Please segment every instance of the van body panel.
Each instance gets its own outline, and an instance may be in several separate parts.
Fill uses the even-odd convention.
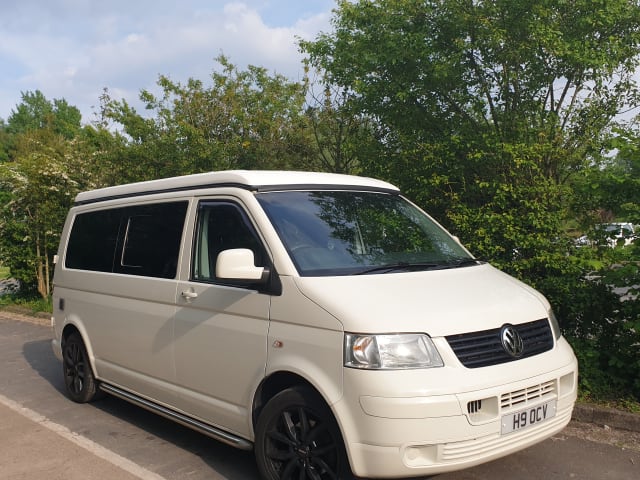
[[[267,358],[267,339],[269,328],[269,296],[255,291],[231,287],[190,282],[179,282],[177,298],[178,308],[175,317],[173,343],[175,354],[176,382],[182,392],[178,405],[180,410],[190,412],[198,418],[214,424],[218,423],[220,418],[225,418],[227,430],[249,437],[251,433],[251,416],[248,410],[253,398],[253,387],[264,377]],[[185,291],[196,293],[197,298],[185,298],[180,294]]]
[[[320,392],[325,400],[330,403],[337,401],[342,397],[343,381],[343,324],[299,292],[293,278],[289,277],[281,277],[283,288],[283,295],[272,297],[271,314],[271,323],[268,340],[268,356],[267,375],[280,371],[292,372],[304,378]]]
[[[140,395],[153,397],[163,390],[162,383],[171,384],[175,381],[173,350],[173,330],[172,319],[175,312],[176,281],[160,279],[149,279],[143,284],[135,277],[94,272],[74,272],[75,279],[67,284],[68,275],[63,274],[56,277],[56,288],[65,301],[65,311],[73,312],[73,322],[83,334],[88,351],[95,360],[94,367],[97,378],[108,378],[116,384],[127,385]],[[75,288],[68,288],[75,280],[79,281]]]
[[[379,275],[357,275],[337,277],[299,277],[294,280],[303,294],[341,320],[346,331],[379,333],[392,332],[422,332],[434,337],[495,328],[507,323],[516,324],[546,318],[549,313],[540,300],[503,273],[488,264],[453,269],[430,271],[390,273]]]

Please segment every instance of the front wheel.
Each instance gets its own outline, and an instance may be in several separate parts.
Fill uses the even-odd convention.
[[[342,438],[335,420],[330,410],[312,389],[303,387],[286,389],[273,397],[265,406],[259,417],[256,429],[255,452],[257,464],[263,478],[270,480],[305,479],[318,480],[351,478]]]
[[[96,398],[98,393],[97,384],[90,365],[86,348],[82,339],[78,333],[71,333],[64,343],[62,351],[63,361],[63,373],[66,390],[70,398],[74,401],[80,403],[84,403],[89,402]]]

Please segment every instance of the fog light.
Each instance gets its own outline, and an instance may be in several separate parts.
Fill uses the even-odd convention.
[[[422,467],[434,464],[437,460],[437,451],[438,453],[437,445],[413,445],[405,448],[403,458],[404,464],[409,467]]]

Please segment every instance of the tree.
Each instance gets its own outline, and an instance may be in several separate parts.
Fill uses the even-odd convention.
[[[45,300],[51,292],[52,260],[57,250],[59,237],[66,214],[76,193],[91,183],[92,176],[88,169],[89,163],[84,160],[86,152],[80,139],[82,132],[80,125],[81,116],[77,108],[69,105],[65,100],[48,101],[40,91],[22,93],[22,101],[11,114],[7,123],[1,126],[0,137],[5,155],[0,163],[0,261],[10,268],[12,276],[21,282],[24,292],[38,292]]]
[[[591,181],[588,183],[590,198],[597,203],[594,207],[601,211],[611,212],[615,217],[640,225],[640,135],[637,130],[629,129],[617,130],[617,135],[611,145],[616,148],[616,155],[600,168],[591,170],[589,177]]]
[[[44,129],[49,129],[69,140],[77,135],[81,127],[81,115],[78,108],[70,105],[63,99],[47,100],[41,91],[37,90],[33,92],[23,92],[21,96],[22,101],[10,114],[7,124],[7,132],[17,134]]]
[[[35,290],[45,299],[51,294],[52,260],[57,251],[60,235],[66,214],[80,186],[73,176],[82,178],[84,173],[77,158],[73,154],[73,141],[68,141],[48,130],[40,130],[23,134],[20,139],[15,160],[0,165],[0,182],[4,191],[8,193],[7,201],[0,208],[0,229],[2,233],[0,241],[0,260],[10,268],[12,276],[20,281],[26,291]]]
[[[302,44],[312,64],[327,71],[332,82],[352,93],[361,111],[375,119],[385,155],[370,158],[363,171],[391,179],[451,227],[460,228],[463,237],[479,254],[492,253],[494,259],[513,271],[516,267],[511,247],[498,252],[495,246],[525,243],[527,234],[543,225],[559,225],[567,202],[563,187],[568,177],[597,160],[609,136],[614,116],[639,99],[633,76],[638,64],[640,10],[636,2],[621,0],[594,3],[586,0],[532,2],[521,0],[480,1],[465,0],[362,0],[355,2],[340,0],[333,19],[334,31]],[[511,217],[519,238],[509,238],[507,225],[486,229],[490,238],[478,242],[478,219],[465,214],[480,208]],[[536,211],[522,217],[523,202]],[[517,190],[518,194],[502,195],[508,189]]]
[[[317,154],[312,160],[316,160],[312,168],[318,170],[336,173],[355,174],[360,172],[360,159],[371,153],[371,148],[376,142],[372,125],[372,120],[351,107],[352,96],[346,89],[340,88],[330,82],[324,73],[316,71],[312,79],[308,67],[305,82],[307,89],[307,101],[306,114],[313,137],[312,145]]]
[[[143,179],[233,168],[294,168],[304,164],[310,153],[308,140],[305,136],[304,92],[301,84],[290,82],[280,75],[269,75],[264,68],[249,66],[246,71],[241,71],[222,55],[217,59],[223,71],[211,74],[212,85],[208,87],[200,80],[189,79],[185,85],[161,75],[157,83],[163,90],[162,97],[157,97],[144,89],[140,96],[147,110],[155,113],[155,118],[143,118],[124,101],[107,100],[102,108],[104,117],[122,126],[123,133],[130,138],[129,154],[135,157],[131,162],[141,162]]]
[[[0,117],[0,163],[5,162],[9,159],[9,153],[11,149],[11,135],[7,131],[6,125],[4,121]]]

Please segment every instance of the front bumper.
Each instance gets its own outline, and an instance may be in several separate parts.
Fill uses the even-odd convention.
[[[564,353],[550,352],[545,357],[564,357],[563,366],[534,376],[549,359],[532,358],[507,365],[474,370],[458,369],[458,374],[440,369],[424,372],[367,372],[345,369],[345,397],[333,406],[342,430],[352,469],[356,476],[373,478],[380,477],[388,478],[430,475],[466,468],[504,456],[535,444],[561,431],[570,420],[577,393],[577,361],[567,344]],[[398,373],[413,382],[419,382],[419,375],[439,378],[433,384],[444,386],[436,389],[432,395],[381,395],[385,389],[389,392],[398,386],[393,376]],[[510,433],[503,433],[503,419],[510,419],[513,413],[529,411],[543,405],[555,406],[555,415],[542,421]],[[370,395],[363,395],[369,387],[372,376],[379,373],[379,384]],[[457,394],[454,387],[466,378],[474,389],[466,390],[462,386]],[[509,381],[515,375],[519,380]]]

